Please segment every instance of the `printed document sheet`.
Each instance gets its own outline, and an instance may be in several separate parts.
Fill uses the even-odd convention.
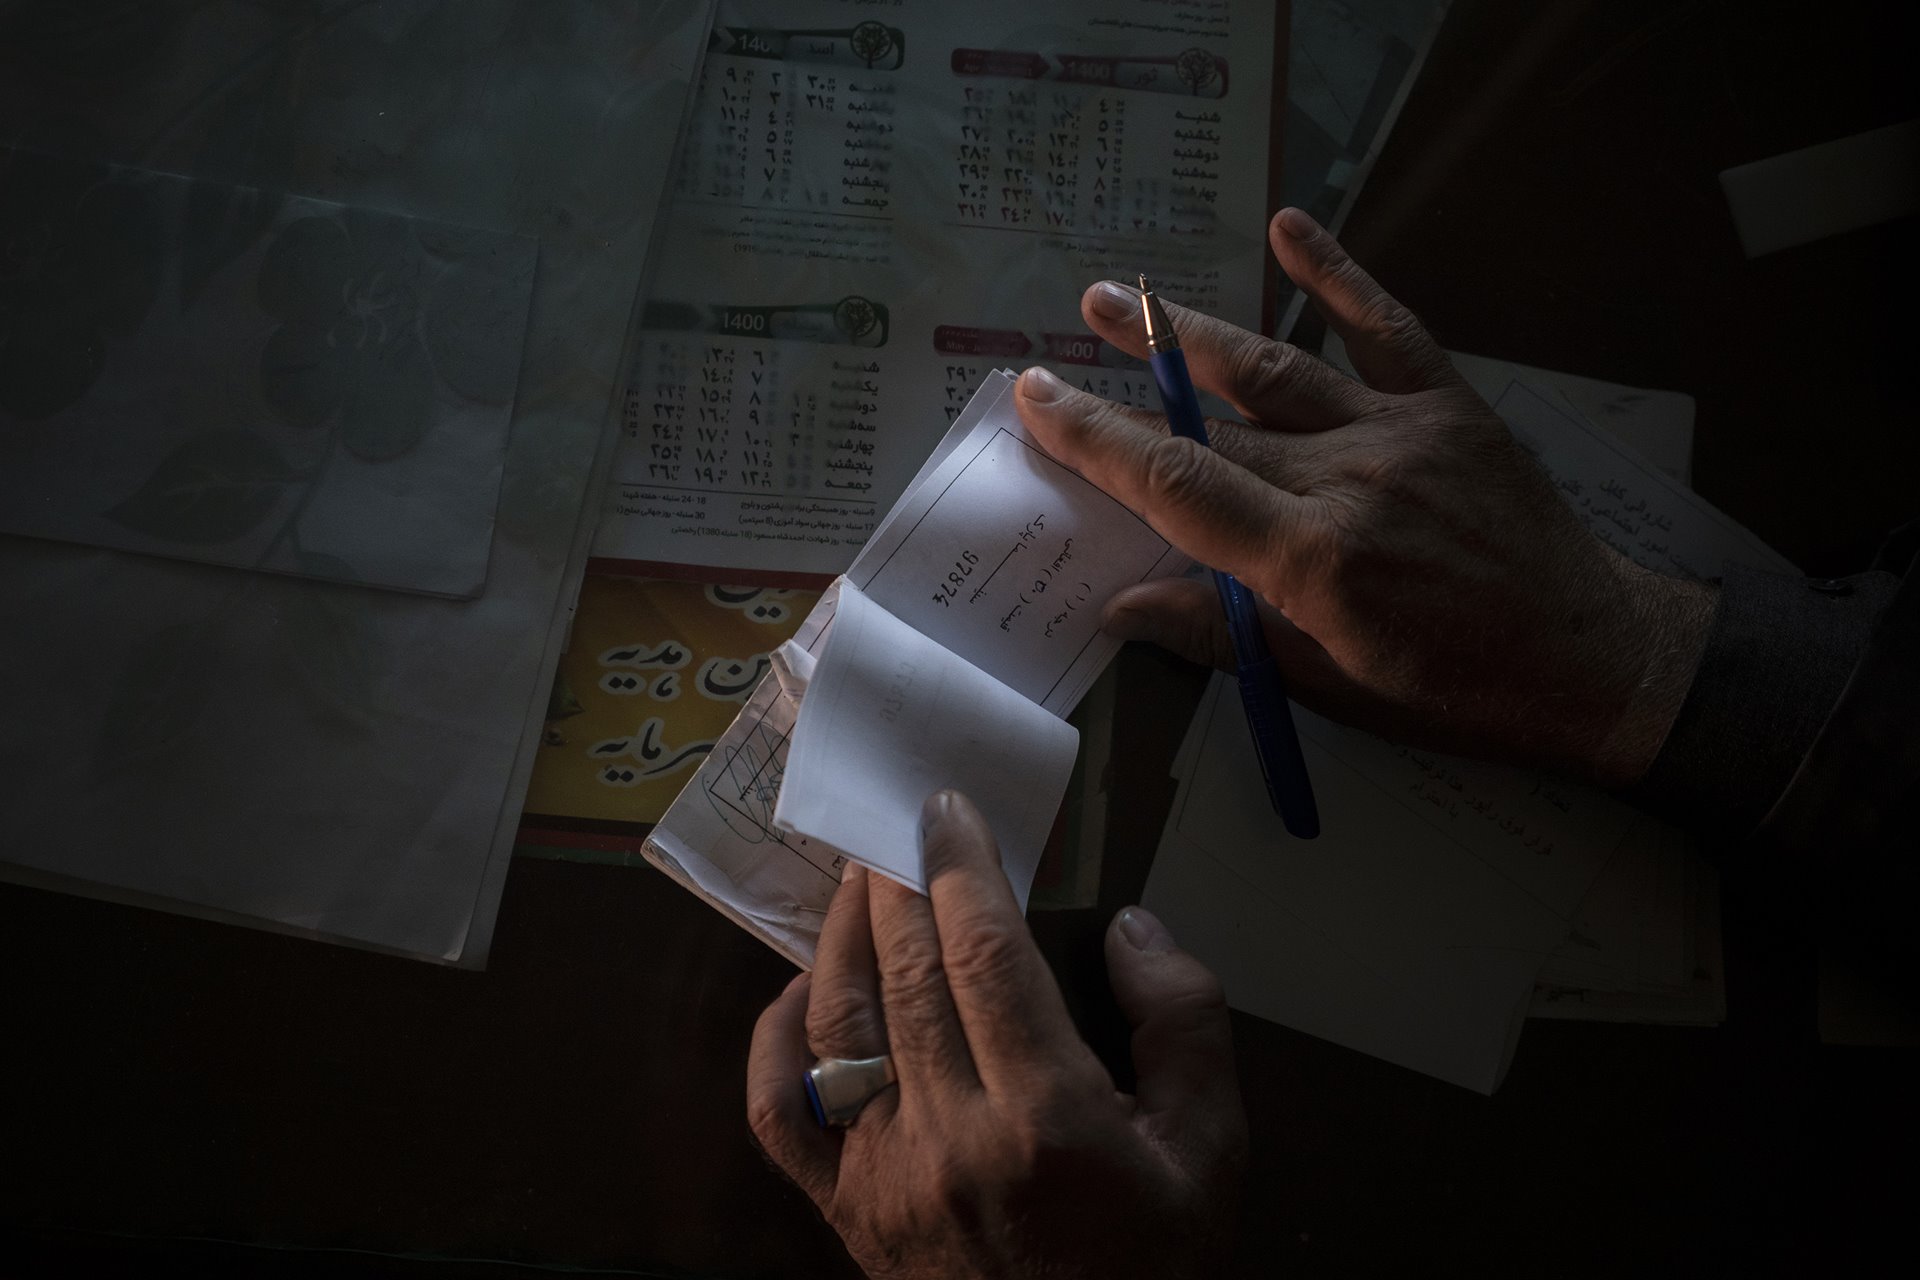
[[[824,576],[845,572],[971,392],[1003,362],[1041,363],[1087,391],[1143,406],[1156,405],[1147,371],[1086,331],[1078,299],[1091,282],[1148,272],[1164,296],[1250,328],[1258,327],[1270,256],[1265,239],[1277,6],[1261,0],[935,3],[862,4],[737,0],[718,17],[629,375],[622,440],[593,554],[605,559]]]

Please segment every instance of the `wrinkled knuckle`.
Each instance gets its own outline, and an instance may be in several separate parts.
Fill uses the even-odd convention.
[[[1177,437],[1168,437],[1156,443],[1149,458],[1147,478],[1149,500],[1157,507],[1186,507],[1205,501],[1207,488],[1204,449],[1194,441]]]
[[[1125,407],[1110,401],[1087,394],[1085,398],[1090,406],[1083,415],[1083,428],[1088,434],[1112,438],[1123,438],[1130,433],[1137,433],[1143,429]]]
[[[1299,350],[1288,344],[1261,339],[1246,342],[1235,351],[1228,365],[1228,378],[1244,399],[1254,403],[1281,391],[1298,368]]]
[[[945,942],[945,968],[955,982],[963,982],[974,989],[1011,990],[1021,982],[1027,948],[1032,945],[1023,932],[1007,924],[995,923],[976,926]]]
[[[878,1052],[880,1046],[867,1043],[876,1029],[876,1019],[866,994],[851,987],[814,987],[805,1019],[808,1041],[817,1052]]]
[[[891,949],[882,965],[883,1000],[889,1017],[894,1017],[897,1005],[902,1011],[927,1007],[946,987],[946,975],[940,945],[937,940],[917,937],[900,942]]]
[[[1083,437],[1096,433],[1107,424],[1111,406],[1104,400],[1070,389],[1053,407],[1060,422],[1073,434]]]
[[[1383,293],[1374,305],[1367,325],[1378,342],[1395,350],[1408,351],[1424,347],[1428,341],[1425,328],[1411,310]]]
[[[1327,274],[1331,281],[1350,296],[1370,306],[1378,299],[1387,297],[1369,274],[1350,256],[1342,249],[1334,249],[1330,255],[1331,259],[1327,264]]]

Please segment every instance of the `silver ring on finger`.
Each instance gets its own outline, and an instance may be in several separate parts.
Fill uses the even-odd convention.
[[[898,1083],[891,1054],[862,1059],[822,1058],[804,1073],[802,1081],[809,1105],[817,1122],[824,1128],[845,1128],[875,1096]]]

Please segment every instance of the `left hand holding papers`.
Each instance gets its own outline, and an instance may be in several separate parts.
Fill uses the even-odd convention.
[[[943,791],[928,801],[921,821],[927,896],[851,865],[831,903],[811,974],[798,977],[759,1018],[746,1081],[750,1125],[768,1154],[812,1199],[872,1277],[980,1277],[1022,1274],[1180,1277],[1212,1274],[1228,1245],[1248,1143],[1220,983],[1138,907],[1121,912],[1106,933],[1106,955],[1115,997],[1132,1025],[1138,1094],[1122,1094],[1072,1025],[1060,992],[1020,914],[987,823],[965,796]],[[891,1053],[899,1087],[878,1093],[843,1132],[820,1129],[809,1111],[800,1078],[817,1057],[867,1058]]]

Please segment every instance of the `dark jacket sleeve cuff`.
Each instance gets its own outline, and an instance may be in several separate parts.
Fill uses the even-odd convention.
[[[1692,685],[1665,742],[1644,778],[1624,794],[1631,802],[1688,824],[1746,833],[1759,823],[1789,782],[1835,704],[1866,647],[1875,621],[1900,583],[1891,573],[1871,572],[1841,579],[1801,579],[1728,565],[1709,637]]]

